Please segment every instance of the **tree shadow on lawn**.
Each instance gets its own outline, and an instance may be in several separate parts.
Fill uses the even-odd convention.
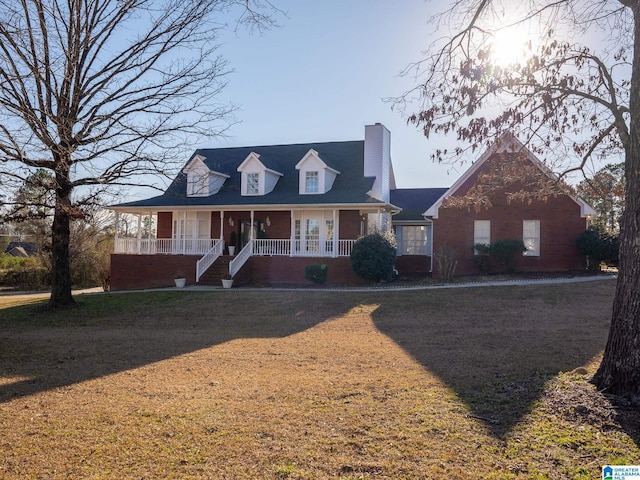
[[[302,332],[332,318],[343,316],[357,305],[375,303],[380,306],[371,314],[375,325],[427,369],[448,384],[468,407],[471,415],[481,420],[495,437],[503,438],[529,411],[542,392],[547,381],[558,373],[588,364],[604,347],[609,324],[613,283],[594,282],[587,285],[561,285],[526,287],[489,287],[465,289],[378,292],[374,294],[340,294],[324,292],[194,292],[167,292],[139,294],[104,294],[97,300],[87,300],[85,306],[62,313],[58,320],[38,319],[22,324],[0,322],[5,329],[0,334],[0,377],[24,379],[0,385],[0,403],[147,365],[237,339],[260,338],[282,338]]]
[[[502,438],[528,413],[543,391],[547,381],[563,371],[569,371],[590,363],[604,347],[609,325],[613,284],[592,283],[588,286],[576,285],[563,285],[519,287],[488,287],[467,289],[463,296],[455,290],[403,292],[407,301],[394,303],[391,310],[383,300],[372,316],[378,329],[391,338],[422,365],[449,385],[469,408],[471,416],[482,421],[495,437]],[[397,304],[413,307],[398,310]],[[459,302],[464,297],[465,305]]]
[[[136,368],[234,340],[248,338],[282,338],[304,331],[332,317],[344,314],[354,306],[335,296],[325,296],[321,309],[311,300],[304,302],[304,295],[294,291],[289,295],[279,295],[271,300],[268,292],[156,292],[139,294],[103,294],[100,299],[85,299],[85,305],[52,315],[32,313],[33,318],[22,324],[6,321],[0,334],[0,377],[22,379],[12,383],[0,385],[0,403],[14,399]],[[8,316],[11,309],[0,310]]]

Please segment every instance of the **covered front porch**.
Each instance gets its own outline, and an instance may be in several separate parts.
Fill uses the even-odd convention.
[[[186,275],[188,283],[198,283],[207,270],[213,266],[221,257],[228,257],[228,272],[233,278],[252,257],[287,257],[307,259],[348,259],[354,244],[359,237],[371,230],[389,228],[391,213],[381,208],[367,210],[321,209],[307,209],[282,210],[213,210],[177,209],[170,211],[117,211],[116,232],[114,246],[114,256],[189,256],[189,265],[194,265],[192,274]],[[192,271],[184,262],[182,270]],[[128,261],[124,259],[118,259],[119,265]],[[145,262],[135,262],[141,269]],[[176,261],[170,261],[167,265],[173,265]]]

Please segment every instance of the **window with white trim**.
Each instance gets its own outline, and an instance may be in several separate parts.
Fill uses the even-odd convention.
[[[206,196],[209,192],[208,175],[193,173],[188,175],[188,183],[187,196]]]
[[[490,245],[491,242],[490,237],[490,220],[474,220],[474,238],[473,245],[479,244]],[[474,248],[474,254],[477,255],[478,253]]]
[[[396,228],[396,233],[397,237],[400,237],[398,243],[398,254],[403,255],[428,255],[428,247],[427,226],[422,225],[420,226],[400,226]]]
[[[525,256],[540,256],[540,220],[523,220],[523,242],[527,250],[522,254]]]
[[[259,195],[259,173],[247,173],[247,195]]]
[[[319,179],[317,171],[306,171],[305,174],[305,193],[318,193],[319,189]]]

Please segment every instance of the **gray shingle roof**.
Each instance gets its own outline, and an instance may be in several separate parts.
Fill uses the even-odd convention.
[[[217,194],[207,197],[186,197],[186,176],[181,171],[163,195],[143,200],[115,205],[115,207],[155,207],[210,206],[273,205],[362,204],[366,203],[379,204],[383,203],[366,195],[373,185],[375,179],[371,177],[364,177],[364,141],[334,142],[207,149],[201,149],[194,152],[205,158],[204,163],[213,171],[229,175],[223,186]],[[328,193],[315,195],[299,195],[299,171],[294,168],[310,149],[316,150],[323,161],[332,168],[340,172]],[[263,196],[242,196],[240,192],[241,184],[241,173],[236,170],[252,151],[259,154],[261,162],[268,168],[283,174],[278,181],[273,191]]]
[[[393,221],[424,221],[422,214],[448,190],[448,188],[414,188],[410,189],[400,189],[392,190],[390,196],[390,200],[392,204],[402,208],[401,212],[393,216]]]

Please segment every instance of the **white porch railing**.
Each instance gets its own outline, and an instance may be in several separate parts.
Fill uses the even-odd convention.
[[[341,257],[350,255],[353,246],[357,240],[338,240],[336,248],[336,242],[319,240],[260,239],[254,239],[253,255],[264,256],[295,256],[318,257]]]
[[[159,239],[117,238],[114,247],[114,253],[119,254],[128,254],[151,255],[165,254],[172,255],[203,255],[209,251],[219,239]]]
[[[230,261],[229,266],[229,275],[233,278],[252,255],[253,251],[253,243],[256,240],[250,240],[236,256]]]
[[[318,240],[263,239],[253,239],[253,248],[250,255],[271,256],[339,257],[350,256],[355,240],[338,240],[338,242]],[[224,248],[224,244],[218,239],[203,240],[199,239],[152,239],[118,238],[115,243],[114,253],[121,254],[156,255],[164,254],[169,255],[206,255],[215,247]]]
[[[196,282],[198,282],[203,274],[219,257],[222,253],[224,249],[224,239],[220,239],[215,242],[213,247],[200,259],[196,262]]]
[[[339,240],[338,243],[338,255],[339,257],[350,256],[352,251],[352,249],[357,240]]]

